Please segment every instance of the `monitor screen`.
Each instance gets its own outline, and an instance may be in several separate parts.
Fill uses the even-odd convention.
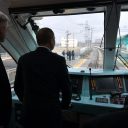
[[[72,87],[72,96],[75,97],[80,96],[82,91],[82,90],[83,76],[79,75],[70,75],[70,79]]]
[[[119,76],[95,76],[97,77],[92,77],[91,81],[91,85],[93,94],[110,94],[112,92],[117,92],[122,91],[123,87],[122,78]]]
[[[128,92],[128,75],[126,75],[125,77],[124,75],[125,84],[125,88],[126,88],[125,92]]]

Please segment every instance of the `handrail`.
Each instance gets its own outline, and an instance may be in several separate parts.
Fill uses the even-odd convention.
[[[120,53],[118,57],[120,60],[121,60],[124,65],[124,66],[128,68],[128,62]]]

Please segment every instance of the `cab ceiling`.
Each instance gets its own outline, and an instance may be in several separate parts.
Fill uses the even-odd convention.
[[[109,2],[112,0],[10,0],[11,2],[11,6],[9,6],[13,8],[22,7],[27,7],[38,6],[42,6],[40,5],[45,6],[50,5],[65,4],[78,3],[85,2],[86,4],[90,4],[88,3],[93,4],[99,3],[97,4]]]
[[[119,5],[120,3],[126,5],[124,4],[128,3],[128,0],[10,0],[10,4],[9,11],[11,13],[23,13],[44,11],[48,11],[52,9],[67,9],[72,8],[87,7],[87,8],[90,7],[94,7],[99,9],[96,10],[100,11],[104,11],[104,8],[98,8],[99,7],[103,7],[104,5],[108,5],[113,3],[113,1],[116,1]]]

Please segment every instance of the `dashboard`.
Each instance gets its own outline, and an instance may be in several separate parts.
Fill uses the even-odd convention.
[[[128,73],[124,71],[120,72],[116,71],[97,71],[92,71],[91,76],[89,70],[88,71],[86,70],[83,71],[76,69],[76,71],[70,70],[70,73],[69,73],[72,86],[72,102],[76,104],[86,105],[90,105],[100,107],[105,107],[110,108],[121,109],[125,108],[128,104],[127,105],[128,89]]]
[[[81,117],[80,115],[84,115],[87,120],[86,115],[88,115],[91,117],[97,116],[98,115],[116,111],[120,111],[126,109],[128,109],[128,73],[122,72],[115,72],[117,71],[109,72],[105,72],[103,71],[99,72],[95,72],[93,71],[90,76],[90,73],[86,71],[81,70],[83,71],[82,72],[77,69],[76,71],[74,70],[72,71],[71,69],[69,72],[69,76],[72,88],[72,101],[71,99],[72,105],[73,107],[67,111],[66,109],[65,115],[67,112],[67,116],[66,116],[69,120],[69,115],[73,118],[70,118],[70,119],[75,118],[77,119]],[[16,120],[13,125],[16,127],[20,124],[21,117],[22,105],[19,101],[13,90],[13,92],[12,93],[14,117],[12,117]]]
[[[99,111],[106,109],[108,112],[110,109],[117,110],[123,109],[128,106],[128,76],[127,72],[115,72],[117,71],[107,72],[102,71],[100,72],[92,72],[91,76],[90,73],[86,71],[82,72],[77,70],[77,71],[72,70],[74,71],[69,71],[69,76],[72,87],[72,103],[74,106],[72,110],[73,111],[77,112],[81,112],[85,113],[89,111],[88,110],[87,108],[90,108],[91,110],[91,111],[88,112],[93,112],[91,108],[94,107],[98,108],[99,113],[101,112]],[[18,98],[14,94],[12,98],[14,103],[18,103]]]

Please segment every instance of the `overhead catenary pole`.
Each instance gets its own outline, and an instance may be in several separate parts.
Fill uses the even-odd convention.
[[[68,52],[69,42],[69,35],[72,34],[68,32],[70,31],[66,31],[66,49]]]
[[[88,48],[90,44],[89,45],[90,41],[88,40],[91,40],[91,35],[90,31],[91,29],[88,23],[88,22],[87,20],[85,24],[80,24],[78,25],[84,26],[85,36],[85,43]]]
[[[73,34],[73,50],[74,48],[74,32]]]
[[[95,29],[91,27],[90,30],[91,28],[91,37],[90,48],[91,48],[92,41],[93,35],[93,29]]]

